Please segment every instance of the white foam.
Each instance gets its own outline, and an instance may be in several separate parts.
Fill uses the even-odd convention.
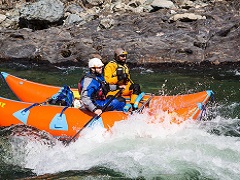
[[[163,113],[165,119],[164,123],[159,123],[155,118],[155,122],[146,114],[130,116],[128,120],[117,122],[111,130],[107,131],[101,127],[96,127],[96,129],[86,129],[81,137],[75,142],[66,147],[60,143],[53,147],[49,147],[40,143],[34,142],[28,142],[24,156],[24,167],[33,169],[33,171],[39,175],[49,173],[55,173],[70,170],[86,170],[92,167],[99,166],[105,166],[123,173],[128,177],[133,178],[141,176],[148,178],[154,177],[158,174],[179,174],[194,170],[206,177],[217,179],[237,179],[240,174],[240,145],[238,137],[223,136],[219,136],[208,132],[215,124],[225,120],[218,116],[209,123],[203,123],[187,121],[179,125],[175,124],[171,124],[167,116]]]

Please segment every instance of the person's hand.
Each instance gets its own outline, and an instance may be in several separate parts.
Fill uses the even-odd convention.
[[[99,116],[101,113],[102,115],[102,110],[100,109],[96,109],[94,112],[95,114]]]
[[[122,89],[126,89],[126,85],[120,85],[119,88]]]

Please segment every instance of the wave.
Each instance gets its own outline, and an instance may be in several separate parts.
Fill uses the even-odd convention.
[[[240,135],[240,122],[238,117],[231,118],[229,110],[237,109],[239,104],[233,103],[227,106],[225,105],[214,104],[208,111],[208,115],[201,121],[187,121],[179,125],[169,123],[166,118],[164,123],[152,122],[146,114],[130,116],[128,120],[119,122],[115,124],[111,131],[107,131],[103,128],[98,126],[93,129],[87,129],[82,132],[82,136],[75,142],[66,147],[60,141],[56,141],[53,137],[42,132],[34,131],[33,136],[16,136],[16,133],[12,133],[14,128],[6,128],[1,130],[1,136],[8,137],[3,141],[9,145],[4,147],[7,152],[12,152],[5,154],[5,163],[22,167],[25,171],[31,169],[31,176],[45,177],[50,177],[54,176],[59,178],[64,176],[81,177],[101,177],[142,178],[146,179],[159,178],[176,178],[180,179],[193,178],[228,179],[238,179],[240,172],[240,151],[239,147],[240,143],[239,139]],[[24,132],[28,130],[24,129]]]

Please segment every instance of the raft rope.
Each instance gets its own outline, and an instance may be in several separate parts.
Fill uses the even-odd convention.
[[[201,108],[201,112],[199,120],[202,121],[202,119],[205,115],[206,117],[207,112],[206,111],[206,105],[202,104]]]
[[[201,112],[199,120],[202,121],[202,118],[207,115],[207,104],[202,104],[200,110],[201,108]],[[212,102],[216,101],[215,100],[213,93],[212,93],[210,97],[210,101]]]
[[[31,105],[23,110],[22,109],[22,113],[24,113],[28,111],[32,108],[39,105],[39,103],[35,103]]]
[[[69,106],[65,106],[61,112],[60,115],[60,118],[64,112]]]
[[[32,108],[39,105],[42,105],[44,103],[35,103],[33,104],[21,111],[22,113],[26,113],[28,111]],[[60,115],[60,118],[64,112],[69,106],[65,106],[61,112]]]
[[[7,91],[6,92],[6,96],[9,100],[11,95],[12,95],[12,91],[10,90],[9,89],[9,87],[2,73],[0,73],[0,75],[2,82],[0,86],[3,87],[5,86],[7,88],[3,88],[4,90],[8,89]]]

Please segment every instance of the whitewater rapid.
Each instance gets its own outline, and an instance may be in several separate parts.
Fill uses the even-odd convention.
[[[16,162],[25,168],[29,168],[38,175],[50,174],[72,170],[87,170],[93,167],[100,166],[109,168],[121,173],[130,178],[145,177],[146,179],[165,175],[185,177],[188,174],[193,174],[198,177],[200,176],[215,179],[237,179],[240,177],[240,144],[239,137],[215,134],[213,130],[215,127],[230,121],[239,123],[239,119],[227,119],[220,116],[216,116],[210,121],[204,121],[202,122],[189,120],[179,125],[169,123],[168,119],[163,123],[150,123],[151,119],[145,114],[131,116],[128,120],[119,122],[115,124],[111,131],[107,131],[99,125],[92,129],[87,129],[82,132],[82,136],[75,142],[66,147],[62,143],[58,142],[55,146],[48,146],[38,141],[29,141],[19,155],[19,149],[14,153],[18,154]]]

